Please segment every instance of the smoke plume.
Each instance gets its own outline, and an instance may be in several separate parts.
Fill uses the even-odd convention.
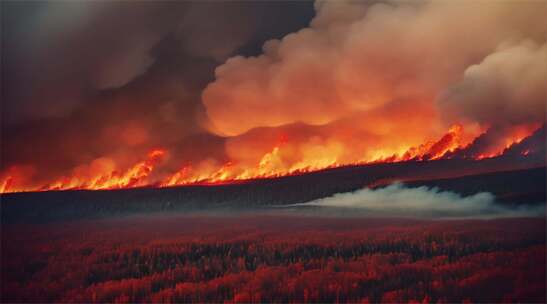
[[[532,40],[525,40],[515,44],[500,45],[496,51],[485,58],[479,63],[469,67],[464,71],[462,80],[451,86],[441,100],[442,105],[447,108],[447,113],[459,115],[480,123],[493,125],[499,128],[514,125],[518,125],[531,122],[540,122],[545,121],[545,107],[547,99],[547,89],[545,85],[547,78],[547,43],[540,44]]]
[[[211,3],[177,2],[108,3],[2,2],[2,114],[0,192],[25,190],[111,187],[107,180],[114,176],[127,177],[122,185],[172,185],[198,181],[217,181],[281,175],[347,164],[409,160],[428,160],[457,155],[466,158],[483,158],[497,156],[544,125],[547,75],[547,23],[544,16],[547,1],[384,1],[317,1],[313,6],[307,2],[231,2]],[[162,157],[150,163],[146,155],[159,149]],[[539,149],[524,149],[522,155]]]
[[[273,127],[300,122],[311,125],[324,125],[351,115],[360,115],[365,124],[372,112],[380,112],[396,102],[413,105],[414,113],[425,111],[434,115],[439,110],[436,102],[439,95],[448,91],[449,104],[453,100],[466,99],[459,114],[470,121],[491,124],[503,121],[518,123],[543,120],[543,113],[536,110],[545,103],[545,52],[544,46],[547,29],[542,13],[547,9],[545,2],[465,2],[433,1],[410,2],[388,1],[374,2],[318,1],[315,6],[316,16],[308,27],[277,40],[270,40],[263,45],[263,55],[255,57],[234,57],[216,69],[216,80],[207,87],[203,94],[203,100],[215,131],[232,136],[241,134],[257,127]],[[500,107],[504,109],[502,116],[485,115]],[[394,121],[397,117],[383,116],[382,121]],[[509,41],[524,41],[509,47]],[[434,119],[433,127],[442,123]],[[454,96],[464,88],[462,96]],[[502,98],[494,98],[506,93]]]

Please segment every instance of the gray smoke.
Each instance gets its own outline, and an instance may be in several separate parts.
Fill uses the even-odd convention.
[[[544,206],[520,206],[514,208],[496,204],[494,194],[483,192],[468,196],[462,196],[455,192],[443,191],[437,188],[429,188],[424,186],[415,188],[409,188],[399,182],[383,188],[375,189],[363,189],[347,193],[339,193],[332,196],[304,203],[291,205],[288,207],[322,207],[319,209],[328,209],[330,214],[339,213],[344,215],[355,214],[374,216],[433,218],[491,218],[540,216],[544,214]]]

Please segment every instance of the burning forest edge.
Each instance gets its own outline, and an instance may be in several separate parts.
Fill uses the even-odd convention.
[[[305,174],[326,169],[372,164],[405,162],[412,161],[430,161],[442,159],[458,159],[479,160],[499,157],[513,159],[517,157],[529,157],[537,161],[545,157],[545,125],[540,127],[528,126],[512,131],[511,136],[505,139],[505,144],[488,152],[480,152],[488,139],[489,133],[485,132],[463,147],[461,141],[462,126],[456,125],[450,129],[448,133],[438,140],[425,143],[419,146],[410,148],[401,154],[394,154],[390,156],[382,156],[369,160],[362,160],[355,163],[338,163],[335,158],[326,162],[322,162],[318,165],[305,165],[317,161],[312,159],[302,161],[300,165],[289,168],[274,164],[280,161],[281,150],[288,139],[285,138],[268,153],[264,155],[255,167],[246,168],[230,161],[218,168],[204,171],[192,169],[191,165],[185,166],[179,171],[165,177],[159,181],[151,180],[156,166],[160,166],[167,152],[161,149],[157,149],[150,151],[145,159],[121,172],[102,166],[102,159],[98,160],[85,169],[86,173],[77,168],[71,177],[64,177],[57,181],[43,186],[25,186],[19,183],[17,175],[22,174],[17,167],[12,167],[3,173],[0,182],[0,193],[15,192],[88,189],[86,190],[117,189],[143,187],[168,187],[182,185],[211,185],[280,177]]]
[[[236,214],[243,212],[264,212],[268,207],[281,204],[286,205],[303,203],[341,193],[350,192],[367,187],[376,188],[385,186],[395,181],[402,181],[410,187],[437,187],[443,191],[450,191],[465,196],[473,195],[482,192],[492,193],[495,197],[496,203],[507,206],[543,205],[545,201],[545,167],[524,160],[519,163],[522,169],[514,170],[515,162],[508,164],[502,159],[489,159],[478,161],[454,160],[440,160],[429,162],[412,162],[377,164],[359,167],[336,168],[308,174],[269,179],[261,179],[243,183],[215,185],[211,186],[195,185],[167,188],[145,188],[104,191],[61,191],[2,194],[2,222],[46,222],[87,218],[106,218],[139,214],[205,212]],[[453,176],[449,178],[446,172],[450,172]],[[508,170],[500,172],[496,170]]]

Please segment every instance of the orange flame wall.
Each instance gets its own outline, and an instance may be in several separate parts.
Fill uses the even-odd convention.
[[[273,141],[258,143],[269,145],[271,149],[252,162],[240,155],[239,160],[233,160],[223,163],[210,159],[182,166],[179,171],[153,176],[152,172],[161,170],[169,151],[162,149],[153,149],[140,161],[124,169],[119,169],[111,159],[104,157],[96,159],[88,164],[81,165],[73,169],[71,174],[36,185],[32,180],[33,172],[32,166],[13,166],[4,172],[0,181],[0,193],[13,192],[82,189],[113,189],[152,186],[160,187],[193,184],[210,184],[260,178],[267,178],[304,173],[333,167],[382,162],[397,162],[411,160],[432,160],[449,157],[449,153],[461,149],[470,144],[477,135],[471,136],[465,133],[462,125],[454,125],[442,136],[436,140],[430,140],[415,146],[396,146],[392,148],[376,150],[372,153],[355,153],[352,158],[347,156],[348,147],[342,143],[333,139],[324,141],[316,137],[302,141],[297,141],[289,134],[281,133],[276,129],[270,134],[263,136]],[[479,159],[497,156],[510,146],[517,143],[537,129],[537,124],[512,128],[498,146],[489,146],[486,151],[474,158]],[[244,146],[250,151],[237,151],[248,155],[254,152],[253,147]],[[233,142],[231,149],[235,149]]]

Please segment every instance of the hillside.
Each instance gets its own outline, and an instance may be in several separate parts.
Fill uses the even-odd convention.
[[[367,186],[376,187],[399,179],[412,186],[434,186],[466,195],[484,191],[491,192],[498,197],[500,203],[511,204],[525,204],[545,202],[545,167],[498,172],[492,172],[493,168],[504,169],[494,160],[476,161],[448,160],[424,162],[411,162],[336,168],[303,175],[243,182],[235,184],[213,185],[199,185],[168,188],[145,188],[122,190],[96,191],[54,191],[50,192],[5,194],[1,196],[2,223],[21,222],[43,222],[89,218],[115,217],[125,215],[165,212],[181,212],[211,210],[229,211],[250,210],[266,206],[301,203],[343,192],[348,192]],[[477,173],[488,171],[491,173]]]

